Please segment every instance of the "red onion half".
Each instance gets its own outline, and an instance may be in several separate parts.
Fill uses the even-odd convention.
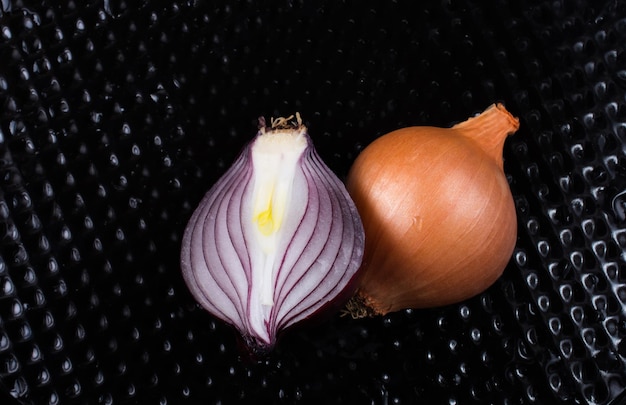
[[[185,282],[198,303],[213,315],[236,327],[252,351],[264,351],[274,347],[278,332],[319,312],[330,304],[349,297],[364,252],[364,231],[359,215],[343,184],[323,162],[315,150],[298,114],[296,123],[289,121],[292,117],[273,120],[270,128],[260,119],[260,129],[255,138],[246,146],[230,168],[206,194],[193,214],[185,230],[181,252],[181,267]]]

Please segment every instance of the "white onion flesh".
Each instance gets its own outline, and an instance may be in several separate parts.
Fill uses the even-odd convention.
[[[206,194],[193,214],[185,230],[181,252],[181,266],[184,279],[196,301],[210,313],[237,328],[252,350],[265,350],[274,346],[278,334],[283,330],[319,312],[338,300],[348,298],[363,256],[364,232],[358,213],[343,184],[320,158],[298,116],[298,122],[271,128],[262,127],[254,139],[246,146],[230,168]]]

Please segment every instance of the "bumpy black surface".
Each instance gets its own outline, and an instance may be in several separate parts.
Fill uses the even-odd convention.
[[[0,373],[1,392],[23,404],[231,404],[245,403],[402,404],[537,404],[610,403],[626,386],[626,10],[621,1],[329,1],[75,1],[59,2],[2,0],[0,18]],[[342,177],[360,149],[380,134],[404,125],[451,125],[499,101],[521,119],[521,130],[506,141],[505,168],[515,198],[519,220],[519,237],[514,255],[502,278],[484,294],[461,304],[430,310],[401,312],[384,318],[355,321],[337,316],[286,335],[274,353],[259,362],[241,359],[232,330],[197,307],[181,280],[178,261],[181,233],[196,203],[255,132],[257,115],[278,116],[300,111],[323,158]]]

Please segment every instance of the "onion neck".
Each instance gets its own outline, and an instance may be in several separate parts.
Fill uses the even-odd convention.
[[[499,168],[503,169],[503,151],[504,143],[507,137],[516,132],[519,127],[519,120],[508,112],[502,104],[498,103],[490,106],[480,114],[465,121],[453,126],[452,129],[461,132],[463,136],[475,141],[486,154],[495,161]]]

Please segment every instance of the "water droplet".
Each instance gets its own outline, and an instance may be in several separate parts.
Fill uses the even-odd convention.
[[[575,214],[578,216],[581,216],[585,208],[585,203],[583,199],[579,198],[576,198],[571,201],[570,206]]]
[[[448,342],[448,346],[451,353],[455,353],[457,350],[458,346],[459,346],[457,341],[453,339],[452,339]]]
[[[126,136],[131,134],[131,128],[129,124],[127,123],[123,123],[122,128],[122,134]]]
[[[64,37],[63,32],[59,29],[61,28],[56,28],[54,33],[54,37],[58,42],[62,41]]]
[[[612,203],[613,210],[615,214],[620,221],[626,221],[626,190],[617,195],[613,198]]]
[[[585,151],[582,145],[580,144],[574,144],[570,149],[571,155],[576,159],[581,159],[584,157]]]
[[[571,245],[573,237],[572,233],[570,229],[565,229],[561,230],[559,235],[561,242],[563,246],[567,246]]]
[[[559,287],[559,293],[561,297],[564,302],[568,302],[572,299],[573,293],[572,287],[568,284],[565,284]]]
[[[130,197],[129,200],[129,207],[132,209],[137,209],[139,206],[142,200],[139,198],[134,197]]]
[[[481,332],[479,329],[475,328],[473,328],[470,332],[471,339],[477,344],[480,343],[481,339]]]
[[[15,289],[13,284],[9,278],[5,278],[2,283],[2,293],[5,295],[11,295],[15,290]]]
[[[534,272],[531,272],[531,273],[527,275],[526,280],[527,284],[531,290],[535,290],[537,287],[539,283],[539,279],[538,275]]]
[[[118,157],[114,154],[112,153],[109,157],[109,164],[114,167],[120,166],[119,165],[119,161]]]
[[[0,351],[3,351],[9,348],[11,344],[11,342],[8,337],[4,334],[1,334],[0,337]]]
[[[28,255],[24,247],[22,246],[18,246],[15,250],[12,257],[13,263],[16,265],[20,265],[25,263],[28,259]]]
[[[50,248],[50,244],[48,239],[47,239],[45,235],[41,235],[39,239],[38,245],[39,249],[43,252],[48,252]]]
[[[515,256],[515,260],[517,264],[521,267],[523,267],[526,265],[527,261],[527,257],[526,252],[520,250],[516,252]]]
[[[60,64],[68,63],[72,62],[73,58],[71,51],[67,48],[65,48],[57,58],[57,62]]]
[[[592,237],[596,227],[593,219],[587,219],[582,221],[582,228],[585,235],[591,238]]]
[[[91,112],[90,114],[92,122],[95,124],[97,124],[101,122],[102,118],[102,113],[95,112]]]
[[[588,291],[593,292],[594,292],[596,286],[598,282],[598,277],[594,274],[584,274],[582,277],[582,282],[584,286]]]
[[[25,133],[25,126],[24,122],[20,121],[12,120],[9,124],[9,132],[11,136],[16,137],[17,137]]]
[[[531,351],[525,341],[521,340],[517,342],[517,353],[522,359],[527,360],[533,359],[532,358],[532,349]]]
[[[32,330],[29,324],[25,323],[23,323],[20,328],[19,330],[20,336],[22,341],[26,341],[32,338],[33,334]]]
[[[47,384],[50,380],[50,375],[47,369],[45,368],[44,368],[40,370],[37,376],[37,381],[39,385]]]
[[[561,320],[558,317],[554,317],[549,319],[548,325],[550,330],[553,335],[557,335],[561,332],[562,326]]]
[[[550,308],[550,300],[548,296],[546,295],[541,295],[537,300],[537,304],[539,308],[542,312],[547,312]]]
[[[63,226],[60,233],[61,239],[65,240],[66,241],[70,241],[72,237],[72,234],[70,230],[67,226]]]
[[[93,245],[94,250],[95,250],[98,252],[102,252],[103,248],[103,246],[101,241],[99,238],[95,238],[92,245]]]
[[[104,0],[104,12],[111,17],[116,18],[120,17],[123,14],[127,7],[126,2],[122,0]]]
[[[470,308],[466,305],[462,305],[459,309],[459,313],[462,319],[466,320],[470,318],[471,312]]]
[[[35,306],[39,307],[43,307],[46,303],[46,301],[45,296],[42,290],[38,288],[35,292],[34,295],[34,300]]]
[[[116,182],[113,185],[115,189],[121,191],[127,188],[128,184],[128,180],[125,175],[120,175]]]
[[[6,26],[3,26],[1,32],[2,30],[2,35],[4,39],[9,40],[12,38],[12,34],[10,28]]]
[[[572,181],[571,178],[572,177],[568,174],[569,175],[561,176],[559,179],[559,184],[562,190],[567,193],[570,190]]]
[[[584,341],[587,346],[592,347],[595,345],[596,337],[595,331],[591,328],[585,328],[582,333],[582,336]]]
[[[0,3],[0,11],[5,12],[11,12],[12,10],[12,3],[14,3],[10,0],[2,0]]]
[[[583,309],[579,306],[574,306],[570,311],[570,315],[572,319],[576,324],[580,325],[584,319],[584,313]]]
[[[125,236],[123,230],[119,228],[115,231],[115,236],[118,241],[123,241],[125,240]]]
[[[550,246],[548,241],[540,241],[537,243],[537,247],[539,254],[543,256],[543,257],[547,257],[550,251]]]
[[[433,364],[435,361],[436,357],[433,351],[429,350],[427,350],[425,354],[425,359],[427,363]]]
[[[570,254],[570,261],[574,268],[581,271],[584,263],[584,257],[582,253],[578,251],[575,251]]]
[[[67,286],[63,280],[61,280],[54,286],[53,291],[58,294],[59,298],[60,297],[67,295],[68,291]]]
[[[527,224],[527,228],[529,232],[530,235],[536,235],[540,229],[540,226],[538,220],[533,218],[533,219],[528,220]]]
[[[59,103],[59,107],[58,108],[60,112],[65,114],[69,112],[70,109],[68,104],[67,101],[62,99]]]
[[[37,361],[41,360],[41,351],[40,351],[38,346],[36,345],[35,344],[32,348],[30,358],[31,361]]]
[[[61,364],[61,369],[66,373],[70,372],[72,368],[72,364],[70,360],[67,357]]]

